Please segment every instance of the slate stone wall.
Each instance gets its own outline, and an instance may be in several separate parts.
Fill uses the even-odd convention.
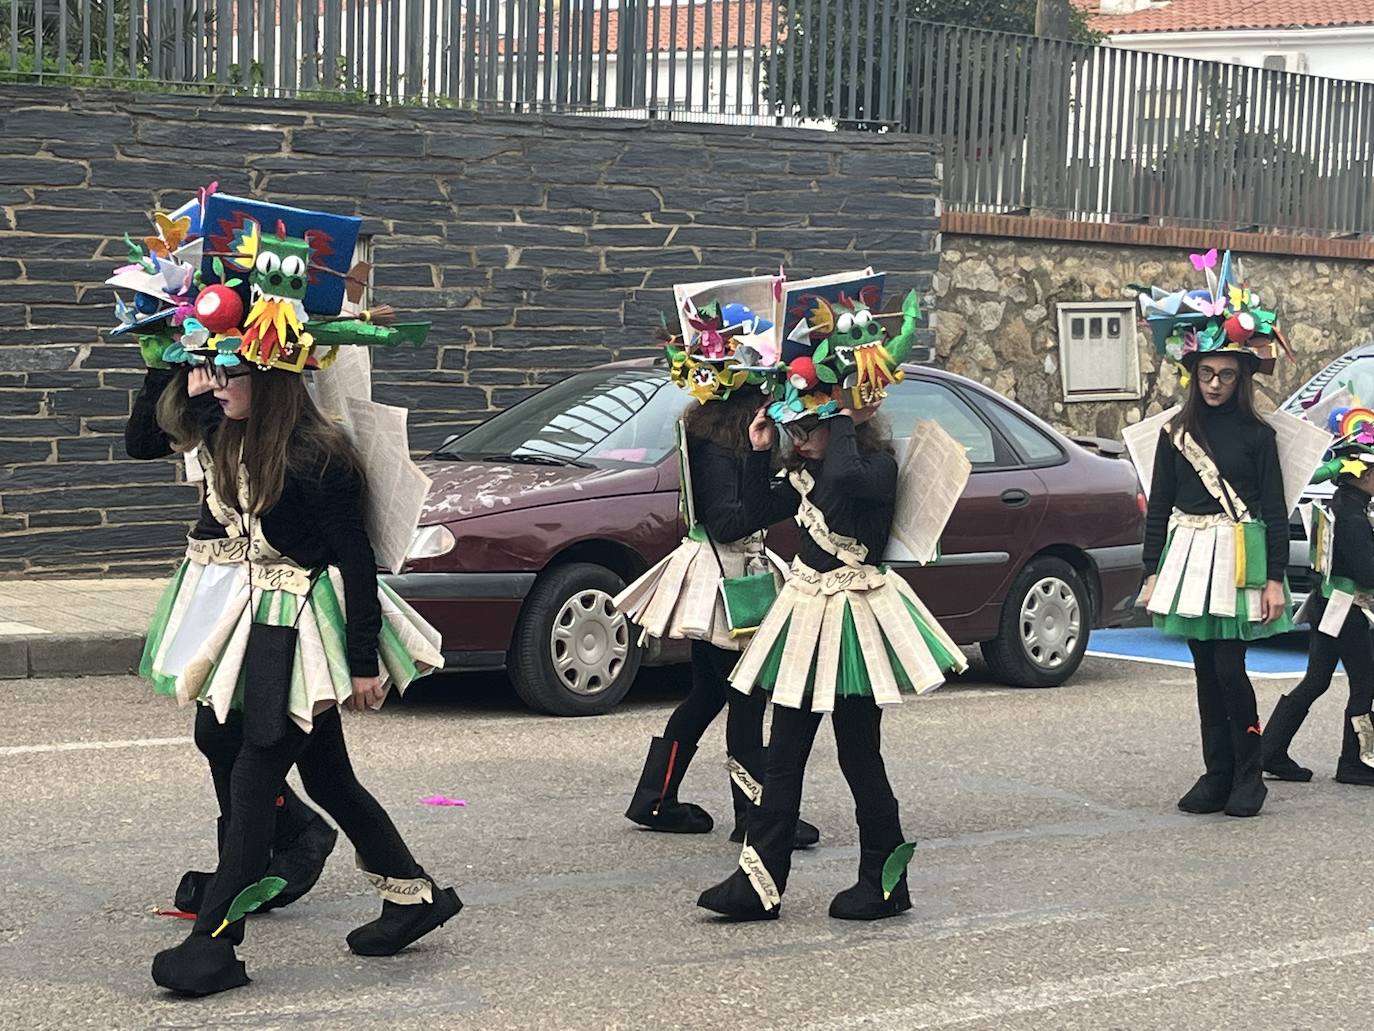
[[[439,110],[375,109],[305,102],[130,95],[23,87],[0,89],[0,575],[160,573],[175,559],[197,498],[174,462],[130,462],[123,457],[122,430],[140,374],[136,348],[104,341],[98,331],[113,324],[111,291],[101,285],[124,253],[123,233],[142,235],[153,207],[173,208],[211,179],[225,192],[361,215],[374,252],[374,297],[433,321],[430,346],[378,356],[375,397],[411,409],[412,446],[419,452],[582,366],[657,353],[661,312],[671,316],[673,282],[763,273],[784,265],[797,277],[871,263],[889,272],[893,291],[930,293],[938,252],[937,167],[929,141],[913,137],[573,118],[536,119]]]

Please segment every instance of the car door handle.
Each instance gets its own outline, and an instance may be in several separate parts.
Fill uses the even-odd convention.
[[[1030,496],[1028,492],[1022,489],[1016,488],[1005,490],[1000,496],[1001,500],[1004,505],[1013,508],[1019,508],[1028,505],[1030,501]]]

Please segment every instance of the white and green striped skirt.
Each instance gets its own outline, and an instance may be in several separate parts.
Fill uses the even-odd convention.
[[[257,622],[297,627],[298,637],[288,705],[292,722],[309,734],[315,715],[352,697],[352,686],[346,646],[347,621],[342,576],[337,567],[330,567],[312,583],[305,571],[280,561],[265,569],[255,565],[251,590],[247,564],[188,559],[170,581],[154,613],[139,670],[159,694],[175,695],[180,704],[195,702],[211,706],[221,721],[242,702],[242,670],[251,624]],[[380,579],[378,592],[383,622],[378,637],[379,672],[384,686],[393,685],[402,692],[411,682],[442,666],[441,635]]]

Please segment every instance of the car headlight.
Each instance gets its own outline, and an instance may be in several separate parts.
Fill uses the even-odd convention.
[[[439,524],[419,527],[416,531],[406,557],[410,560],[434,558],[447,554],[456,546],[456,539],[446,526]]]

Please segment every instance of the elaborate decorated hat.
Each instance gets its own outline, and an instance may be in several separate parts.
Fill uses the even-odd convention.
[[[1137,287],[1142,314],[1151,332],[1157,352],[1191,370],[1201,356],[1219,353],[1235,354],[1256,372],[1271,372],[1280,349],[1292,358],[1292,352],[1277,324],[1277,313],[1263,307],[1257,291],[1253,291],[1243,274],[1238,258],[1234,261],[1229,249],[1219,259],[1216,248],[1189,257],[1196,271],[1205,274],[1206,287],[1169,292],[1157,287]]]
[[[829,418],[846,408],[857,410],[880,402],[886,395],[886,386],[903,378],[900,365],[912,348],[921,311],[915,290],[907,294],[900,313],[879,314],[886,275],[867,269],[784,285],[781,352],[773,405],[768,414],[780,424],[808,417]],[[893,336],[886,323],[900,317],[900,330]]]
[[[1374,410],[1363,407],[1339,407],[1329,413],[1327,426],[1335,436],[1326,458],[1313,474],[1311,482],[1315,484],[1330,481],[1336,481],[1344,474],[1358,477],[1374,465]]]
[[[427,338],[428,322],[397,323],[389,306],[344,312],[345,300],[356,306],[371,270],[365,263],[352,264],[361,219],[222,195],[213,183],[176,211],[153,213],[153,232],[137,242],[125,234],[129,263],[119,268],[106,284],[133,293],[132,305],[116,295],[117,325],[111,336],[134,335],[150,367],[211,364],[231,369],[252,367],[298,372],[328,366],[339,346],[419,344]]]
[[[685,390],[700,403],[725,399],[746,384],[762,385],[772,374],[778,362],[778,337],[775,313],[783,279],[780,275],[675,285],[674,291],[681,332],[666,345],[673,384]]]

